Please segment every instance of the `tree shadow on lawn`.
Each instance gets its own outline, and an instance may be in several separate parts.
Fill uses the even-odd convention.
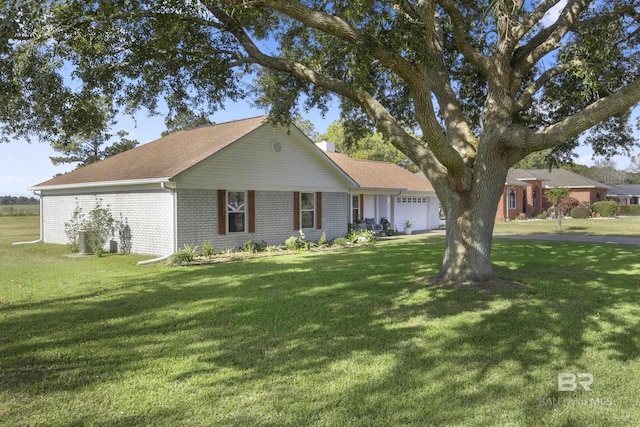
[[[143,359],[147,367],[191,358],[190,365],[167,369],[167,383],[181,382],[236,401],[239,394],[263,390],[265,410],[292,412],[281,403],[305,400],[305,411],[293,414],[295,421],[306,424],[327,413],[391,423],[420,420],[435,423],[459,423],[475,411],[509,410],[534,418],[540,414],[535,401],[523,395],[526,408],[508,406],[528,386],[547,391],[547,383],[530,385],[548,377],[550,382],[567,367],[586,368],[581,359],[588,348],[607,353],[610,360],[635,361],[640,353],[638,317],[624,319],[615,308],[637,302],[637,286],[621,272],[626,264],[637,262],[637,248],[535,242],[498,242],[493,248],[499,274],[520,283],[535,278],[524,291],[488,294],[469,289],[428,289],[425,278],[436,273],[441,261],[442,238],[380,244],[371,248],[258,260],[239,264],[163,269],[158,275],[142,275],[101,293],[0,309],[6,341],[0,347],[3,370],[0,376],[2,389],[36,394],[78,389],[138,373]],[[225,422],[257,422],[229,409]],[[601,332],[603,322],[619,326],[612,332]],[[558,270],[571,272],[558,278]],[[592,333],[599,335],[596,341],[588,337]],[[495,403],[505,399],[504,408]],[[554,260],[553,253],[564,255]]]

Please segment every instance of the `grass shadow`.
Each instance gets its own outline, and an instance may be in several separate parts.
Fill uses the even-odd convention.
[[[548,379],[564,369],[606,370],[606,362],[638,363],[639,313],[633,311],[638,294],[635,276],[626,274],[624,266],[637,263],[637,248],[550,242],[501,241],[494,244],[494,261],[501,276],[525,285],[510,292],[483,292],[462,288],[429,288],[426,280],[438,270],[445,240],[437,236],[404,241],[390,241],[373,247],[190,268],[144,267],[84,293],[0,307],[2,323],[0,358],[3,363],[0,385],[4,391],[42,397],[63,392],[81,393],[105,383],[126,383],[132,377],[161,379],[161,387],[197,392],[197,401],[209,398],[221,424],[259,423],[267,425],[373,422],[381,424],[424,423],[468,423],[470,414],[475,414],[471,424],[491,423],[491,415],[503,411],[532,420],[541,415],[531,391],[523,392],[527,383],[539,393],[548,393]],[[131,414],[132,423],[145,423],[151,419]],[[241,411],[247,401],[256,406],[253,412]]]

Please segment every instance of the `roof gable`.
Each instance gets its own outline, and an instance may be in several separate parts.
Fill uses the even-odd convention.
[[[265,125],[266,116],[252,118],[211,125],[189,130],[179,131],[98,162],[85,166],[37,185],[32,188],[52,186],[71,186],[75,184],[122,181],[161,179],[169,179],[185,171],[263,125]]]

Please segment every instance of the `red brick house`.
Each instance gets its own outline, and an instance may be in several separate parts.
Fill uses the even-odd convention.
[[[566,187],[570,189],[570,196],[581,202],[592,203],[605,200],[610,187],[601,183],[572,172],[562,169],[554,169],[550,171],[546,169],[525,170],[521,169],[511,169],[506,179],[503,195],[500,200],[496,215],[496,220],[513,220],[520,214],[524,214],[528,218],[532,218],[551,206],[545,196],[546,191],[551,188],[560,187]]]

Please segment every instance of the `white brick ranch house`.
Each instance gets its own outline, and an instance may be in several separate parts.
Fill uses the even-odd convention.
[[[103,207],[108,206],[114,218],[126,220],[131,232],[131,253],[168,256],[184,245],[200,246],[207,240],[217,249],[236,249],[249,240],[278,245],[302,229],[309,239],[318,240],[324,231],[328,239],[344,236],[352,219],[354,195],[358,197],[363,215],[392,214],[388,195],[397,194],[398,184],[383,190],[360,185],[353,177],[295,127],[273,126],[262,116],[177,132],[96,163],[85,166],[32,187],[41,197],[41,240],[46,243],[66,244],[65,223],[69,221],[76,206],[88,213],[99,200]]]
[[[96,163],[85,166],[32,187],[41,194],[41,238],[46,243],[68,243],[63,227],[78,205],[86,212],[95,206],[97,200],[109,208],[117,220],[121,214],[131,229],[131,252],[143,254],[164,255],[173,253],[185,244],[196,245],[208,240],[219,250],[226,248],[235,249],[250,240],[278,245],[302,228],[309,239],[317,240],[324,230],[329,240],[346,234],[348,219],[348,190],[357,185],[338,168],[297,128],[274,127],[265,123],[265,117],[257,117],[177,132]]]

